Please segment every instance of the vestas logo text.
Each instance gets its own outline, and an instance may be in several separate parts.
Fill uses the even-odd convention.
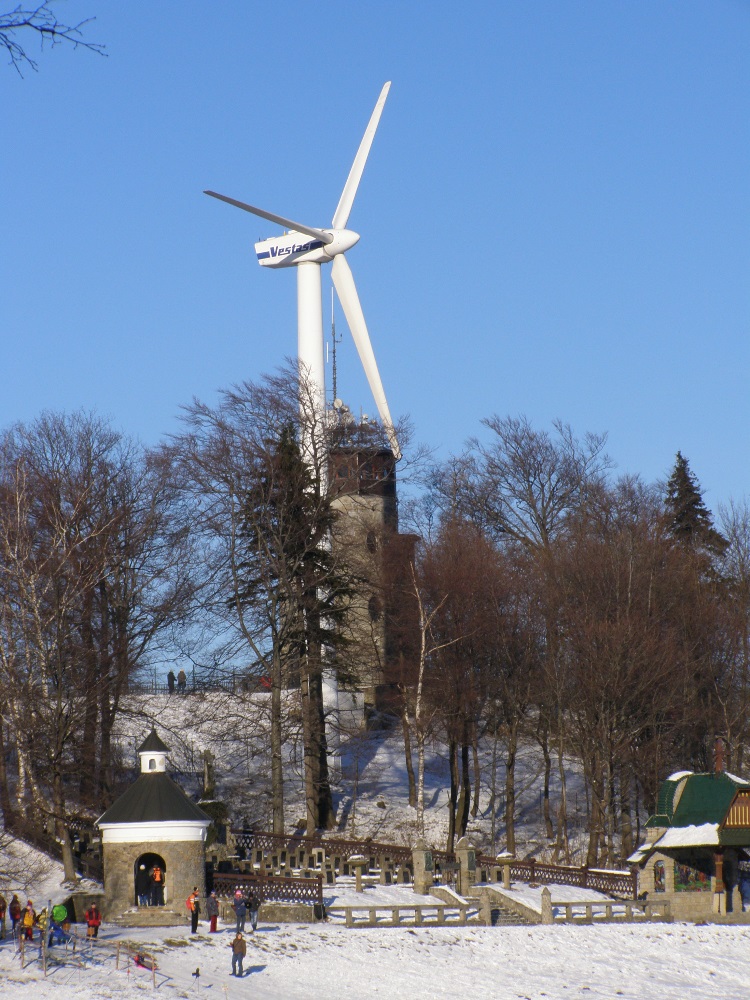
[[[304,244],[296,244],[289,246],[276,247],[274,246],[270,247],[269,251],[263,252],[257,254],[258,259],[277,258],[292,254],[307,252],[321,247],[325,244],[319,240],[312,240]]]

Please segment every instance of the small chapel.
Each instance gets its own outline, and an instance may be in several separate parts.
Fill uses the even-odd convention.
[[[101,832],[104,884],[103,914],[106,920],[122,920],[131,924],[146,923],[175,924],[185,922],[185,900],[196,885],[201,895],[205,895],[205,839],[211,820],[165,771],[169,749],[153,729],[138,749],[141,772],[138,778],[98,819],[97,824]],[[162,882],[157,905],[140,903],[136,888],[140,871],[152,872],[158,867]]]
[[[665,779],[660,788],[655,812],[646,823],[647,839],[628,860],[639,868],[639,889],[650,898],[669,900],[672,916],[684,920],[704,920],[717,917],[745,920],[740,892],[741,870],[746,867],[750,856],[750,782],[723,770],[723,746],[717,746],[715,771],[705,773],[677,772]]]

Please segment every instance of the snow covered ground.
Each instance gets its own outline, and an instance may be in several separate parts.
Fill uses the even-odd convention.
[[[165,998],[219,997],[225,1000],[249,996],[257,1000],[309,1000],[316,997],[350,1000],[390,997],[408,1000],[467,1000],[476,998],[568,1000],[578,997],[641,1000],[744,1000],[750,993],[750,928],[672,924],[582,926],[362,928],[348,929],[333,921],[318,925],[260,924],[257,934],[247,933],[248,952],[243,980],[230,976],[232,927],[220,924],[220,933],[209,936],[205,922],[194,938],[186,928],[128,930],[104,924],[93,950],[84,945],[84,964],[49,965],[46,980],[37,957],[38,945],[27,951],[25,969],[12,939],[0,942],[0,996],[21,1000],[142,1000],[147,993]],[[343,880],[325,893],[328,905],[389,905],[429,901],[404,886],[375,886],[358,895],[349,881]],[[52,863],[31,894],[36,907],[66,897],[59,865]],[[553,886],[553,897],[574,900],[602,899],[596,891]],[[156,990],[150,972],[137,967],[132,958],[137,949],[156,956]],[[537,907],[540,890],[516,883],[512,894]],[[116,969],[117,943],[120,947],[120,968]],[[58,945],[50,953],[62,954]]]
[[[496,1000],[569,1000],[575,998],[650,1000],[745,1000],[750,994],[750,927],[675,924],[567,925],[486,928],[477,926],[345,928],[339,919],[316,925],[261,925],[256,935],[249,934],[244,979],[230,977],[232,929],[225,925],[219,934],[209,936],[205,922],[194,938],[186,928],[128,930],[105,924],[92,954],[81,964],[50,965],[46,979],[37,960],[23,968],[12,940],[0,941],[0,1000],[141,1000],[148,994],[169,999],[201,996],[261,1000],[367,1000],[384,997],[408,1000]],[[220,794],[248,819],[265,825],[267,771],[264,754],[245,735],[252,730],[246,707],[198,697],[134,700],[120,736],[125,747],[135,748],[156,721],[159,733],[173,751],[171,763],[188,789],[199,790],[202,751],[210,747],[215,755]],[[397,732],[351,738],[344,750],[343,772],[335,788],[339,835],[411,843],[414,835],[414,811],[407,804],[403,748]],[[541,846],[539,796],[540,758],[533,745],[525,747],[519,761],[518,855]],[[447,823],[447,766],[438,744],[429,755],[427,781],[427,838],[434,846],[444,846]],[[402,901],[427,902],[404,886],[375,886],[358,896],[344,879],[324,892],[327,904],[390,906]],[[485,785],[469,834],[478,846],[491,850],[503,848],[502,797],[496,798],[493,823],[490,790]],[[27,871],[35,871],[29,893],[37,909],[68,897],[59,865],[45,860],[40,867],[29,848]],[[601,893],[567,886],[551,887],[553,901],[602,900]],[[155,991],[150,972],[137,968],[131,958],[136,948],[155,955],[158,965]],[[290,821],[303,813],[302,784],[291,782],[287,790]],[[540,889],[514,883],[513,893],[526,904],[541,910]],[[569,780],[571,812],[576,811],[577,768],[571,762]],[[498,756],[497,785],[501,790],[505,771]],[[493,748],[488,743],[481,751],[491,761]],[[121,949],[120,969],[115,968],[118,941]],[[36,957],[37,946],[25,958]]]
[[[475,998],[570,1000],[578,997],[638,1000],[744,1000],[750,991],[750,935],[745,928],[681,925],[424,928],[349,929],[324,924],[311,926],[265,925],[249,936],[244,979],[230,976],[230,928],[213,935],[173,929],[123,932],[106,925],[93,957],[82,970],[71,966],[50,968],[45,981],[37,963],[22,970],[13,942],[0,942],[0,993],[16,1000],[99,1000],[103,998],[141,999],[149,993],[166,998],[210,996],[225,998],[253,997],[257,1000],[309,1000],[316,997],[349,1000],[389,997],[428,1000]],[[119,970],[115,970],[115,947],[118,939],[155,954],[158,961],[155,992],[150,973],[126,961],[123,948]],[[200,969],[197,981],[191,974]]]

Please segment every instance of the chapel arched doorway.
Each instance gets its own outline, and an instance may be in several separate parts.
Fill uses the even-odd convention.
[[[168,897],[167,876],[166,864],[162,856],[153,852],[145,852],[136,859],[134,866],[134,892],[136,905],[161,906],[165,905]]]

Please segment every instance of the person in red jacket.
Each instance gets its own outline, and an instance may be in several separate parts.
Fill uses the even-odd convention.
[[[21,916],[21,905],[17,895],[14,894],[8,907],[8,911],[11,921],[11,928],[13,937],[15,937],[16,927],[20,920]]]
[[[95,902],[89,907],[84,914],[87,925],[87,937],[98,938],[98,929],[101,924],[102,920],[101,914]]]

